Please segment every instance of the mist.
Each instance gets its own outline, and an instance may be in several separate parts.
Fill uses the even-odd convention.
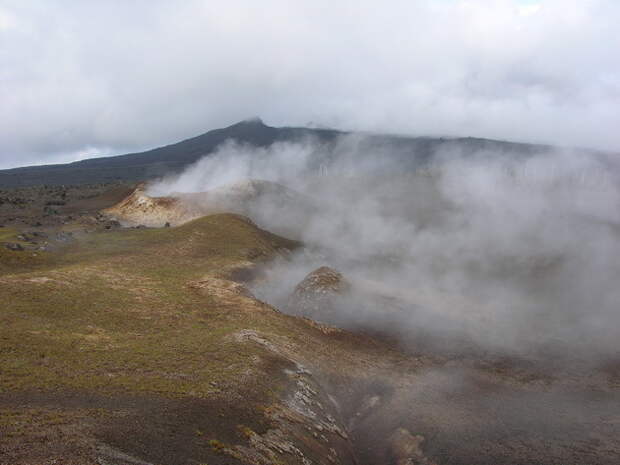
[[[616,355],[620,324],[618,280],[620,276],[620,195],[615,165],[605,156],[577,150],[547,150],[532,154],[478,152],[466,155],[456,148],[436,152],[429,159],[421,160],[411,153],[408,159],[390,145],[369,148],[360,135],[343,137],[331,148],[312,140],[282,144],[263,149],[227,143],[180,174],[152,183],[148,193],[159,196],[212,191],[249,179],[268,181],[285,187],[238,207],[262,228],[303,241],[303,248],[264,267],[264,278],[253,285],[254,295],[289,313],[297,313],[286,304],[296,284],[317,267],[327,265],[340,271],[351,285],[348,293],[336,300],[327,323],[346,328],[391,335],[414,349],[425,343],[463,348],[528,356],[576,356],[595,360]]]

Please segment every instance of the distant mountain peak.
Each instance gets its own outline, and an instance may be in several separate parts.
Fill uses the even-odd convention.
[[[251,125],[262,126],[267,126],[260,117],[256,116],[255,116],[243,120],[237,124]]]
[[[164,146],[142,152],[123,155],[88,159],[62,165],[37,166],[0,170],[0,188],[22,186],[91,184],[123,180],[142,181],[178,172],[205,156],[214,153],[220,145],[228,141],[234,141],[242,145],[266,148],[277,142],[296,142],[311,139],[324,144],[323,150],[328,157],[336,145],[338,137],[348,133],[343,131],[294,127],[275,127],[266,125],[260,117],[252,117],[223,128],[213,129],[197,136]],[[377,134],[365,136],[365,147],[359,149],[368,151],[383,150],[389,146],[394,154],[410,166],[428,161],[441,146],[457,147],[467,153],[483,150],[501,153],[513,152],[529,154],[550,149],[548,147],[480,139],[454,139],[420,138]]]
[[[225,128],[221,128],[224,130],[231,130],[235,131],[239,130],[246,131],[250,130],[251,131],[263,130],[267,128],[271,128],[270,126],[266,125],[260,117],[253,117],[244,119]],[[219,129],[215,131],[220,131]]]

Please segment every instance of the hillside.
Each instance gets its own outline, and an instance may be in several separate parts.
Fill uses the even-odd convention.
[[[240,122],[226,128],[216,129],[187,140],[143,152],[109,157],[94,158],[66,164],[25,167],[6,170],[0,170],[0,186],[11,187],[45,184],[52,185],[75,184],[89,184],[125,180],[138,181],[160,176],[166,173],[178,171],[208,154],[226,140],[233,140],[259,147],[267,146],[278,141],[290,141],[299,140],[310,135],[328,141],[333,139],[339,133],[328,130],[314,130],[299,128],[275,128],[267,126],[259,120],[250,120]]]
[[[16,265],[2,273],[0,293],[3,300],[0,369],[3,374],[0,389],[0,464],[34,464],[56,459],[68,464],[203,463],[355,463],[351,443],[340,415],[321,383],[344,372],[343,359],[361,357],[365,364],[382,356],[402,358],[364,337],[335,332],[331,336],[312,322],[290,317],[253,298],[235,276],[249,276],[253,267],[269,258],[296,248],[298,244],[262,231],[242,217],[224,214],[201,218],[178,228],[125,230],[91,233],[56,254],[41,254],[38,260]],[[352,362],[345,370],[363,368]],[[319,371],[319,360],[327,364]],[[8,253],[31,255],[28,251]]]
[[[243,216],[217,213],[170,228],[106,228],[104,223],[67,222],[49,226],[57,234],[72,234],[72,240],[42,251],[23,240],[24,230],[2,227],[1,241],[23,244],[23,250],[0,249],[0,296],[0,464],[212,464],[427,464],[572,463],[615,464],[620,449],[617,433],[618,365],[610,364],[595,375],[574,365],[561,372],[514,359],[473,359],[407,351],[386,339],[375,339],[283,313],[252,295],[248,282],[263,280],[262,267],[274,260],[284,260],[302,245],[259,228]],[[116,190],[91,199],[91,209],[111,206],[118,196]]]
[[[239,122],[226,128],[216,129],[195,137],[173,144],[143,152],[109,157],[93,158],[67,164],[36,166],[0,170],[0,187],[20,187],[44,184],[51,185],[68,185],[101,183],[123,181],[141,181],[180,171],[185,167],[214,151],[219,145],[228,140],[232,140],[258,147],[265,147],[277,142],[293,142],[311,138],[322,142],[327,152],[338,136],[350,133],[326,129],[319,129],[284,127],[278,128],[268,126],[258,119]],[[492,150],[499,153],[506,152],[526,154],[545,150],[549,147],[537,145],[516,143],[475,138],[455,138],[451,139],[423,137],[416,138],[385,135],[366,135],[359,148],[369,151],[389,147],[391,152],[398,154],[403,160],[416,162],[427,159],[440,149],[457,149],[465,153],[471,153],[477,150]]]

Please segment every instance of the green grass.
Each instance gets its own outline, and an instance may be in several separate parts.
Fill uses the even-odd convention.
[[[0,408],[0,428],[6,438],[17,438],[60,427],[72,424],[86,417],[93,418],[101,418],[109,416],[110,412],[100,408],[82,409],[71,409],[25,408]]]
[[[0,395],[0,437],[8,438],[2,447],[29,458],[18,463],[38,463],[41,453],[56,457],[75,457],[71,463],[94,463],[92,444],[102,442],[117,450],[140,457],[164,443],[187,460],[179,463],[239,463],[227,455],[229,448],[248,443],[280,424],[276,420],[285,393],[289,393],[295,381],[288,375],[295,367],[287,354],[296,352],[344,366],[351,358],[351,340],[329,336],[300,319],[282,314],[261,302],[216,288],[198,289],[188,284],[210,278],[224,279],[237,269],[272,259],[281,248],[294,248],[298,244],[262,231],[239,216],[222,214],[204,217],[177,228],[118,230],[76,235],[76,241],[56,252],[41,255],[36,261],[0,262]],[[234,335],[241,330],[252,330],[272,344],[273,350],[253,340],[243,341]],[[273,463],[296,463],[294,455],[286,454]],[[368,344],[356,344],[361,352],[372,349]]]
[[[19,233],[13,228],[5,227],[1,228],[0,229],[0,242],[18,242],[16,238],[16,237]]]
[[[27,243],[18,239],[19,231],[12,228],[0,228],[0,275],[17,271],[36,269],[50,261],[50,254],[46,252],[29,250],[9,250],[3,245],[6,243],[20,244],[22,246],[27,246]]]
[[[267,258],[280,247],[292,247],[293,243],[260,230],[234,215],[216,215],[200,219],[178,228],[112,231],[87,235],[58,256],[43,258],[34,272],[29,266],[12,266],[14,273],[4,273],[0,290],[2,332],[0,336],[0,391],[65,389],[94,390],[98,392],[147,392],[170,396],[207,396],[216,391],[210,382],[233,380],[241,373],[252,369],[252,357],[262,349],[249,345],[239,352],[239,344],[229,340],[229,335],[260,320],[259,315],[243,318],[243,310],[213,297],[201,295],[187,288],[187,281],[207,275],[226,274],[230,268],[247,262],[249,253]]]

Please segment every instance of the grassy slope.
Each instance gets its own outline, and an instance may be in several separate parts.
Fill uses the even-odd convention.
[[[224,311],[211,299],[187,291],[186,282],[209,272],[219,272],[244,261],[244,250],[259,249],[265,256],[284,244],[282,240],[266,237],[235,217],[221,216],[202,219],[177,230],[139,230],[102,233],[88,237],[51,268],[42,263],[40,270],[3,276],[0,294],[3,303],[2,320],[2,390],[57,387],[143,390],[170,394],[208,391],[207,382],[235,370],[228,367],[242,362],[235,353],[226,354],[225,345],[216,341],[234,329]],[[170,376],[171,371],[193,373],[188,381]],[[204,364],[205,356],[210,360],[209,367]]]
[[[261,431],[268,427],[261,412],[279,398],[285,385],[282,373],[291,362],[257,344],[240,344],[233,335],[248,328],[296,347],[304,346],[315,356],[332,355],[340,343],[336,340],[328,347],[325,343],[325,334],[301,320],[280,314],[261,302],[221,290],[198,292],[187,284],[208,277],[226,278],[235,270],[271,258],[280,251],[293,248],[297,244],[259,229],[241,217],[224,214],[202,218],[177,228],[108,231],[86,235],[61,255],[43,254],[28,257],[29,252],[7,252],[0,259],[11,264],[0,268],[0,433],[11,440],[4,450],[0,444],[0,463],[35,463],[33,440],[43,436],[50,445],[68,443],[58,431],[75,439],[71,451],[62,445],[46,446],[44,456],[76,454],[75,463],[82,463],[93,454],[95,437],[145,457],[165,457],[166,452],[155,450],[163,435],[182,435],[168,445],[186,451],[170,457],[168,463],[184,463],[188,457],[210,457],[210,462],[232,462],[216,454],[219,444],[248,442],[239,432],[245,428]],[[121,428],[119,421],[130,410],[135,421],[145,423],[142,433]],[[192,402],[202,402],[198,408],[210,413],[194,418],[186,412]],[[156,411],[176,412],[154,418]]]
[[[305,463],[297,452],[286,451],[290,440],[316,465],[347,463],[347,445],[338,434],[297,415],[285,401],[307,397],[314,406],[318,400],[329,414],[337,417],[324,393],[329,393],[339,402],[341,419],[358,418],[355,430],[349,430],[360,463],[388,463],[392,433],[402,426],[433,439],[425,443],[431,455],[450,460],[453,452],[463,454],[460,463],[498,463],[497,457],[525,457],[522,463],[560,463],[548,448],[556,447],[562,463],[616,463],[618,443],[615,429],[617,382],[606,395],[596,390],[600,404],[589,403],[586,416],[580,403],[575,405],[583,428],[567,429],[563,404],[548,403],[547,383],[518,381],[513,368],[504,373],[469,369],[463,381],[443,396],[444,378],[425,375],[435,362],[426,357],[406,357],[370,339],[320,327],[302,319],[280,314],[267,305],[229,290],[233,271],[267,260],[296,244],[263,231],[236,215],[212,215],[177,228],[120,230],[86,234],[64,251],[36,255],[0,249],[0,464],[101,464],[211,464],[254,463],[258,465]],[[277,429],[284,433],[271,457],[256,438],[270,438]],[[221,452],[242,447],[262,450],[269,460]],[[357,417],[360,407],[376,395],[382,403],[367,416]],[[535,430],[537,408],[543,408],[541,417],[558,420]],[[507,430],[505,419],[515,419],[528,404],[531,411]],[[13,241],[17,232],[1,228],[2,240]],[[301,375],[293,360],[308,367],[313,375]],[[444,369],[451,373],[466,368],[458,363]],[[482,449],[488,456],[486,462],[473,460]],[[500,394],[516,401],[493,404]],[[493,433],[498,430],[507,432],[498,439]],[[338,458],[330,456],[332,447],[338,450]],[[287,419],[287,424],[278,423],[277,416]]]
[[[39,266],[43,266],[51,261],[48,253],[39,251],[12,251],[1,245],[4,243],[15,243],[26,247],[28,244],[21,240],[17,239],[19,232],[13,228],[9,227],[0,228],[0,274],[7,273],[18,270],[22,271],[32,269]]]

